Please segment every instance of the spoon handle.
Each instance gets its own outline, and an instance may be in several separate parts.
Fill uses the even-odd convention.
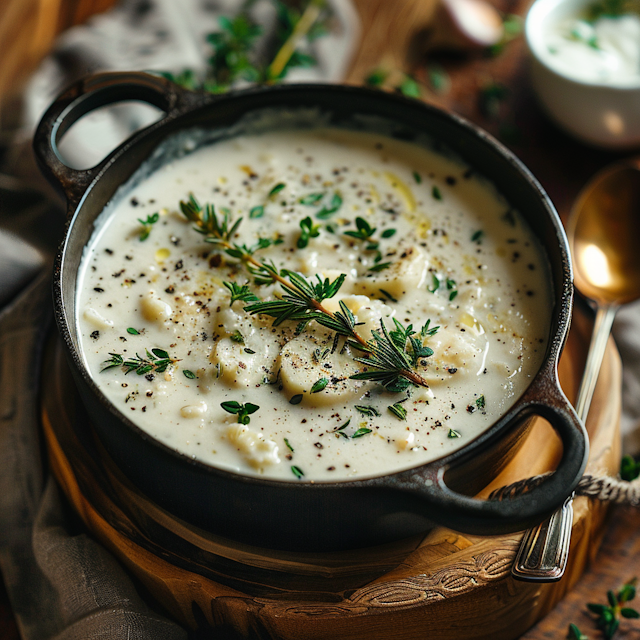
[[[526,532],[512,567],[512,576],[520,580],[534,582],[555,582],[563,576],[567,565],[573,520],[573,499],[576,494],[572,493],[563,506],[544,522]],[[613,322],[617,309],[615,305],[598,306],[591,341],[585,367],[576,402],[576,412],[581,421],[585,422],[590,406]]]

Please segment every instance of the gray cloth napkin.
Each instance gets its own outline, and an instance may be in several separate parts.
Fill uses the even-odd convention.
[[[63,497],[46,466],[39,424],[40,357],[45,336],[52,328],[51,291],[51,263],[56,244],[61,237],[65,208],[38,174],[30,147],[33,131],[46,107],[68,83],[88,73],[110,70],[165,70],[179,72],[185,68],[203,69],[208,55],[203,35],[216,29],[219,15],[234,15],[243,3],[236,0],[123,0],[116,8],[66,32],[34,76],[24,96],[24,125],[15,133],[13,146],[6,151],[0,170],[13,174],[0,176],[0,566],[23,640],[55,640],[132,639],[165,640],[190,637],[187,631],[154,610],[155,604],[141,596],[136,585],[116,559],[88,534]],[[68,164],[77,168],[93,166],[130,133],[157,118],[157,111],[140,105],[114,107],[107,112],[89,115],[70,130],[61,149]],[[291,73],[289,80],[338,81],[344,76],[357,40],[357,18],[349,0],[329,0],[337,26],[330,35],[315,41],[313,51],[320,65]],[[251,11],[268,33],[275,23],[273,3],[268,0],[253,0]],[[24,184],[41,187],[48,197]]]

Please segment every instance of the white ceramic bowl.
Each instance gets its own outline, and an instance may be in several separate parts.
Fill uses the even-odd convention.
[[[530,9],[525,22],[525,36],[532,57],[531,75],[534,88],[543,107],[550,117],[568,132],[586,143],[612,149],[626,149],[640,146],[640,73],[636,82],[627,82],[623,85],[600,82],[590,82],[574,78],[551,67],[547,60],[545,34],[550,25],[576,14],[593,4],[593,0],[536,0]]]

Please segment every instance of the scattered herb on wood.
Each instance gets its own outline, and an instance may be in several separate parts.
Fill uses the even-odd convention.
[[[569,626],[567,637],[568,640],[589,640],[587,636],[581,632],[579,628],[575,624],[571,623]]]
[[[620,476],[622,480],[630,482],[636,479],[640,476],[640,462],[636,462],[633,457],[629,455],[625,455],[621,460],[620,471]]]
[[[608,605],[591,603],[587,605],[588,610],[596,616],[595,622],[599,629],[601,629],[606,640],[611,640],[619,627],[621,618],[635,619],[640,618],[640,613],[632,608],[623,606],[628,602],[634,599],[636,595],[636,586],[637,579],[633,578],[627,582],[616,592],[610,589],[607,593]]]

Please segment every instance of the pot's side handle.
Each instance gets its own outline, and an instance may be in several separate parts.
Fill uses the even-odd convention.
[[[427,475],[407,472],[382,483],[387,487],[406,492],[422,499],[429,510],[429,516],[434,522],[456,530],[482,535],[502,534],[523,530],[537,525],[563,504],[577,484],[586,466],[589,448],[586,430],[558,385],[542,384],[545,389],[544,400],[539,400],[540,392],[533,391],[524,398],[510,415],[512,424],[529,417],[538,415],[546,419],[560,436],[563,447],[562,458],[555,472],[537,486],[518,496],[500,501],[476,499],[453,491],[447,486],[444,479],[447,467],[434,465]]]
[[[33,146],[36,157],[45,176],[58,189],[62,189],[70,206],[77,204],[93,179],[104,165],[106,160],[89,169],[75,170],[64,164],[58,151],[57,144],[68,129],[79,119],[93,110],[115,103],[127,100],[144,101],[165,111],[164,121],[175,117],[187,109],[205,100],[204,96],[185,90],[165,78],[141,72],[114,72],[98,74],[84,78],[74,84],[58,97],[42,118],[35,133]]]

